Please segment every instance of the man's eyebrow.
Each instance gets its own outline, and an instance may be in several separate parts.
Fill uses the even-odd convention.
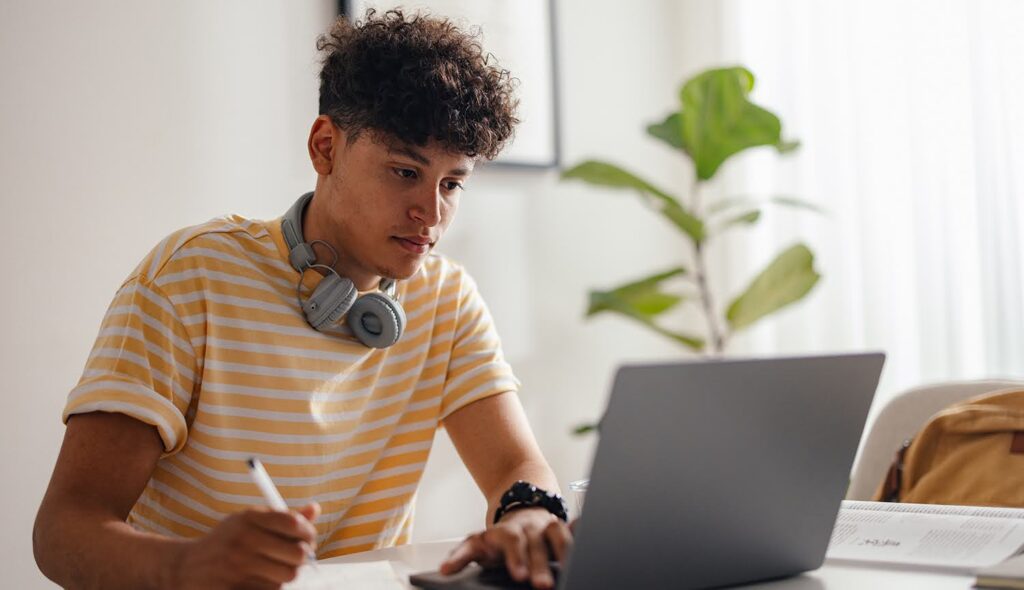
[[[389,149],[390,152],[403,155],[425,166],[431,166],[431,160],[421,153],[409,147],[401,146],[396,146]],[[467,176],[470,172],[469,168],[461,167],[450,170],[448,175],[463,176]]]
[[[427,157],[412,148],[400,146],[396,146],[391,148],[389,151],[406,156],[425,166],[429,166],[431,162]]]

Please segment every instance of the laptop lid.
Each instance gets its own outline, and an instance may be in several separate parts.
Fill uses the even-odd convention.
[[[575,546],[559,585],[563,590],[603,588],[701,588],[728,585],[792,575],[821,566],[841,500],[848,486],[851,467],[885,357],[881,353],[815,357],[698,361],[619,368],[602,424],[583,515],[576,527]]]

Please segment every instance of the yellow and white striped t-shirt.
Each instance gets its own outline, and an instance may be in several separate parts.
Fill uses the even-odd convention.
[[[366,348],[344,331],[323,335],[307,325],[296,300],[297,272],[290,266],[279,220],[264,222],[230,216],[176,232],[157,245],[119,289],[104,319],[80,382],[69,395],[63,418],[91,411],[121,412],[158,428],[166,451],[128,519],[140,529],[181,537],[200,536],[231,512],[265,503],[246,469],[246,458],[259,456],[290,507],[318,500],[324,511],[317,523],[320,558],[409,542],[414,495],[441,419],[472,402],[502,392],[518,390],[518,384],[503,356],[491,318],[470,277],[457,265],[440,256],[429,256],[416,275],[398,285],[398,295],[409,320],[400,342],[384,350]],[[304,295],[322,278],[317,272],[306,272]]]

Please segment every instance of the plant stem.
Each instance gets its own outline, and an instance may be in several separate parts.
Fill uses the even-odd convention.
[[[702,308],[708,324],[709,337],[714,355],[721,355],[724,350],[724,336],[719,325],[711,292],[708,283],[704,241],[694,241],[695,278],[699,289]],[[699,183],[695,180],[692,187],[692,211],[694,215],[703,220],[700,200]]]
[[[719,326],[714,308],[713,299],[708,284],[706,272],[705,251],[702,243],[696,242],[694,253],[697,283],[699,288],[702,307],[707,321],[713,355],[720,355],[724,349],[724,338]]]

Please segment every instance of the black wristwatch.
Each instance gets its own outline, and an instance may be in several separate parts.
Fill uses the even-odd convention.
[[[507,513],[518,508],[539,507],[543,508],[563,521],[567,521],[567,507],[565,501],[560,495],[546,491],[528,482],[520,480],[516,482],[502,495],[499,506],[496,510],[493,523],[497,523]]]

